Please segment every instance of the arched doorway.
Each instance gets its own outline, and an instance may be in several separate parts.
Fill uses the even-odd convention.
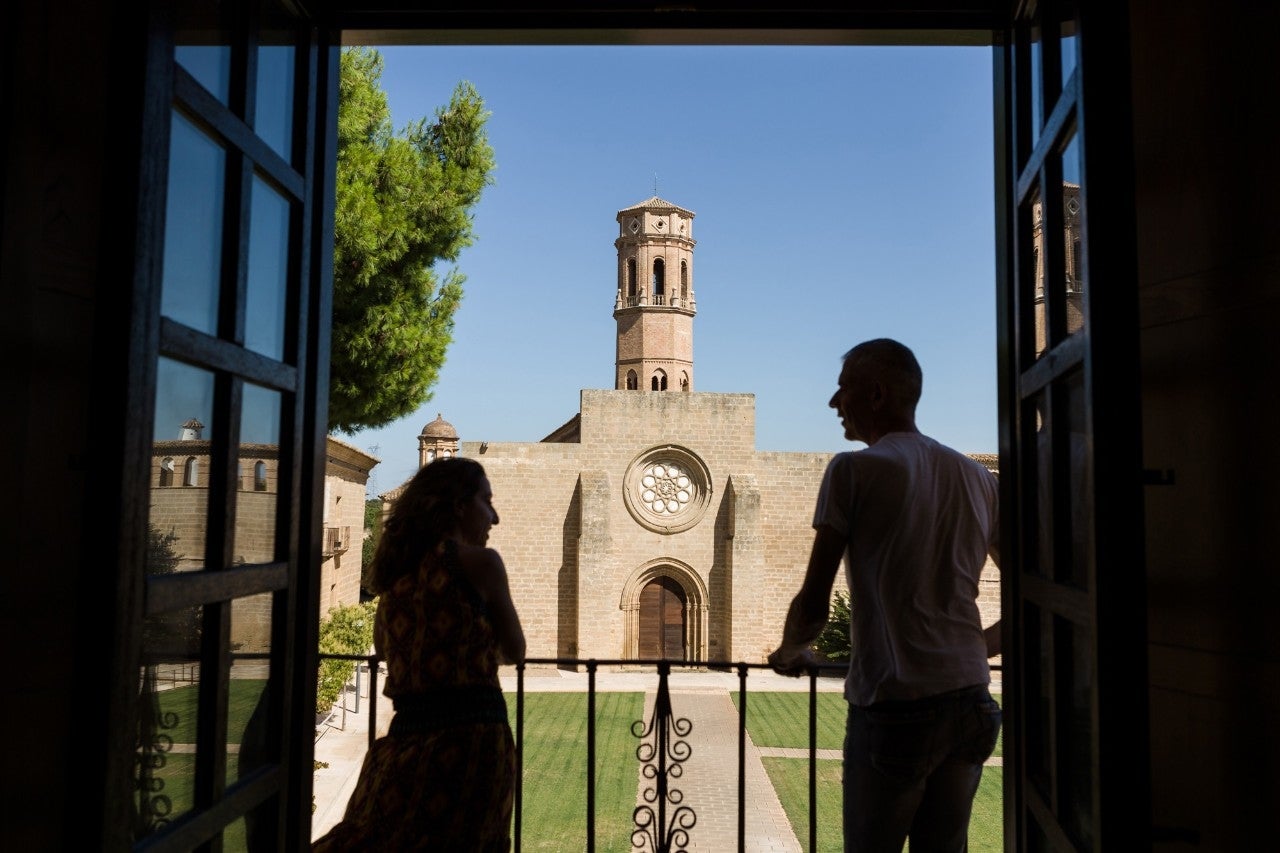
[[[672,577],[662,576],[652,580],[642,589],[639,600],[638,627],[638,657],[644,659],[663,658],[681,660],[687,659],[686,641],[688,620],[687,597],[683,588]]]
[[[623,584],[619,604],[624,616],[624,630],[622,656],[627,659],[666,659],[692,661],[706,660],[707,652],[707,630],[709,611],[709,596],[705,581],[692,567],[676,559],[668,557],[652,560],[637,568]]]

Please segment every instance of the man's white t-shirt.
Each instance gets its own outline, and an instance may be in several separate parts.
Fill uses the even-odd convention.
[[[979,577],[987,555],[998,553],[997,478],[979,463],[919,433],[894,432],[865,449],[837,454],[828,465],[818,496],[813,527],[827,526],[847,537],[846,567],[850,585],[852,656],[844,694],[851,704],[866,706],[880,701],[918,699],[989,681],[989,669],[977,600]]]

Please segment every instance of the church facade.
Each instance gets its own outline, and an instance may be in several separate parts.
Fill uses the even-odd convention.
[[[436,455],[459,452],[484,464],[501,522],[491,531],[489,544],[503,554],[532,657],[762,662],[779,641],[785,612],[802,579],[813,537],[811,522],[817,490],[831,452],[764,452],[755,448],[755,397],[749,393],[711,393],[694,391],[693,322],[695,315],[693,212],[656,197],[618,211],[615,388],[581,391],[579,412],[544,439],[525,443],[463,441],[442,417],[428,425],[419,439],[421,465]],[[990,563],[984,572],[980,602],[986,625],[999,617],[999,571]],[[976,457],[995,470],[995,454]]]

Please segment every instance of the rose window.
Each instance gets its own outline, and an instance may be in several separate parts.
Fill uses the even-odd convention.
[[[627,508],[635,520],[643,526],[660,533],[674,533],[689,529],[698,523],[708,507],[711,493],[710,473],[700,458],[688,449],[674,445],[665,445],[651,448],[633,460],[627,471],[623,493]]]
[[[679,513],[687,504],[692,496],[693,485],[690,477],[675,463],[659,463],[651,465],[644,469],[640,482],[642,502],[658,515]]]

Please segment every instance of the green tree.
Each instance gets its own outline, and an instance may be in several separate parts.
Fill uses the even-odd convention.
[[[156,660],[184,660],[198,653],[201,633],[201,609],[197,607],[188,607],[152,615],[145,618],[143,625],[143,642],[148,654]],[[174,530],[164,532],[149,521],[146,565],[148,574],[165,575],[176,572],[183,555],[174,548],[180,539]]]
[[[362,545],[361,589],[364,594],[370,595],[372,588],[372,563],[382,531],[382,499],[375,498],[366,500],[364,510],[364,517],[363,528],[365,532]]]
[[[832,601],[827,624],[813,644],[814,649],[830,662],[846,662],[850,660],[852,646],[850,637],[851,621],[849,597],[847,593],[837,590]]]
[[[437,261],[456,262],[461,250],[473,242],[471,211],[484,187],[492,183],[493,153],[484,128],[489,114],[475,88],[468,82],[458,83],[447,106],[437,109],[433,123],[419,118],[398,134],[393,131],[386,96],[379,86],[384,63],[380,53],[370,48],[352,48],[342,52],[339,97],[331,379],[329,429],[347,433],[388,423],[411,412],[429,400],[452,335],[454,313],[462,297],[463,275],[454,267],[440,274]]]

